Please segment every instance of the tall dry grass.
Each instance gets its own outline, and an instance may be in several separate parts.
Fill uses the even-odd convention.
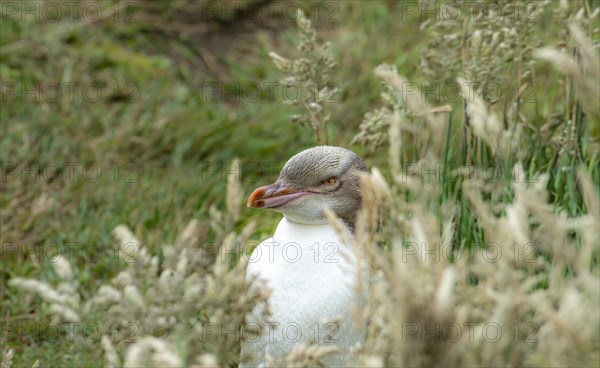
[[[162,246],[162,255],[150,254],[143,241],[136,237],[126,225],[118,225],[112,233],[119,246],[117,255],[119,263],[127,265],[114,279],[98,288],[97,293],[83,301],[70,263],[61,257],[53,266],[61,281],[55,286],[37,280],[13,278],[9,285],[19,290],[38,294],[55,314],[57,323],[87,322],[94,323],[97,330],[102,332],[102,337],[95,342],[106,353],[103,366],[116,367],[177,367],[186,366],[203,367],[228,365],[238,361],[240,333],[222,334],[227,329],[238,329],[243,324],[245,315],[259,303],[264,303],[268,296],[266,292],[250,286],[245,277],[245,258],[235,264],[234,254],[239,253],[239,245],[247,242],[255,227],[255,223],[249,223],[238,234],[234,230],[244,201],[239,181],[239,162],[234,161],[229,171],[226,210],[211,209],[212,225],[217,238],[213,242],[206,238],[207,232],[197,220],[190,221],[174,243]],[[84,348],[90,345],[90,339],[77,332],[75,343]]]

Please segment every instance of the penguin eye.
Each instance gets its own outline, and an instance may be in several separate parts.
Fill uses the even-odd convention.
[[[330,186],[333,185],[337,183],[337,178],[335,177],[330,177],[322,182],[323,186],[324,185]]]

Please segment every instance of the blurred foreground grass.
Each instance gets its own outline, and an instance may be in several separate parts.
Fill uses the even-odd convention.
[[[49,324],[51,313],[34,297],[24,298],[6,285],[16,276],[56,280],[50,257],[58,250],[75,249],[72,259],[82,295],[89,296],[124,266],[112,256],[117,247],[109,234],[121,223],[131,226],[152,252],[160,254],[162,242],[173,242],[191,218],[198,218],[208,238],[214,237],[206,219],[211,205],[224,205],[227,168],[233,158],[239,156],[245,192],[274,180],[287,157],[313,144],[312,136],[287,120],[293,109],[281,103],[279,86],[272,95],[265,82],[278,82],[282,75],[272,67],[268,52],[274,49],[288,51],[294,38],[293,19],[282,4],[271,13],[248,19],[245,12],[253,2],[236,3],[242,13],[195,13],[203,2],[95,2],[100,18],[80,13],[86,3],[73,12],[63,10],[57,23],[52,8],[42,5],[43,16],[27,13],[25,7],[39,3],[2,1],[0,37],[2,95],[0,153],[2,167],[1,196],[0,317],[4,325],[19,324],[30,330]],[[322,36],[331,42],[339,62],[333,78],[341,89],[338,102],[330,105],[334,117],[329,128],[330,144],[349,147],[364,114],[378,104],[382,87],[371,71],[383,62],[395,65],[403,76],[420,83],[427,79],[418,66],[430,36],[419,13],[407,13],[407,2],[379,1],[299,3],[315,22]],[[525,170],[533,176],[541,172],[551,173],[551,202],[573,215],[584,212],[582,199],[576,188],[575,167],[583,164],[597,188],[600,182],[597,115],[577,136],[582,153],[558,157],[554,138],[559,134],[570,103],[556,102],[562,90],[549,80],[558,78],[549,66],[535,65],[537,87],[532,103],[522,107],[534,119],[527,122],[533,132],[524,156]],[[49,341],[36,334],[4,333],[1,349],[16,348],[15,366],[28,366],[39,358],[43,366],[101,366],[102,352],[92,346],[85,352],[65,339]],[[460,166],[468,156],[492,160],[491,154],[480,146],[466,144],[460,125],[463,103],[456,100],[445,124],[446,159]],[[446,201],[458,200],[457,236],[467,248],[484,239],[458,184],[444,187]],[[358,145],[350,147],[389,175],[387,150],[369,150]],[[262,239],[273,230],[278,215],[262,212],[254,240]],[[536,35],[546,34],[548,43],[561,31],[551,23],[539,22]],[[423,142],[415,141],[413,146],[402,146],[406,162],[418,159]],[[239,230],[256,214],[243,210]],[[40,263],[30,259],[36,253],[44,258]],[[587,3],[591,9],[597,8],[596,2]],[[556,124],[545,124],[555,118]]]

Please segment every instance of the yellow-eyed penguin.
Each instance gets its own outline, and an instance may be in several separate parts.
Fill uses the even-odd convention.
[[[268,321],[257,322],[258,310],[247,318],[247,327],[262,332],[261,336],[247,336],[242,343],[242,353],[240,367],[264,367],[268,356],[281,362],[296,344],[315,341],[324,346],[335,346],[339,351],[323,359],[327,366],[345,366],[350,356],[350,348],[365,341],[364,336],[352,323],[351,313],[357,299],[353,288],[356,278],[356,261],[351,247],[356,218],[361,206],[360,175],[369,171],[362,159],[351,151],[340,147],[320,146],[299,152],[285,164],[275,183],[257,188],[250,196],[247,203],[248,207],[269,209],[281,212],[283,216],[273,236],[256,247],[249,259],[247,278],[258,277],[272,291],[268,302],[271,315]],[[342,240],[327,219],[325,208],[332,210],[345,224],[345,235]]]

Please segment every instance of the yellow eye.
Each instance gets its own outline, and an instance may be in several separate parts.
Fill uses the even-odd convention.
[[[323,181],[323,184],[326,185],[332,185],[336,183],[337,181],[336,177],[331,177]]]

